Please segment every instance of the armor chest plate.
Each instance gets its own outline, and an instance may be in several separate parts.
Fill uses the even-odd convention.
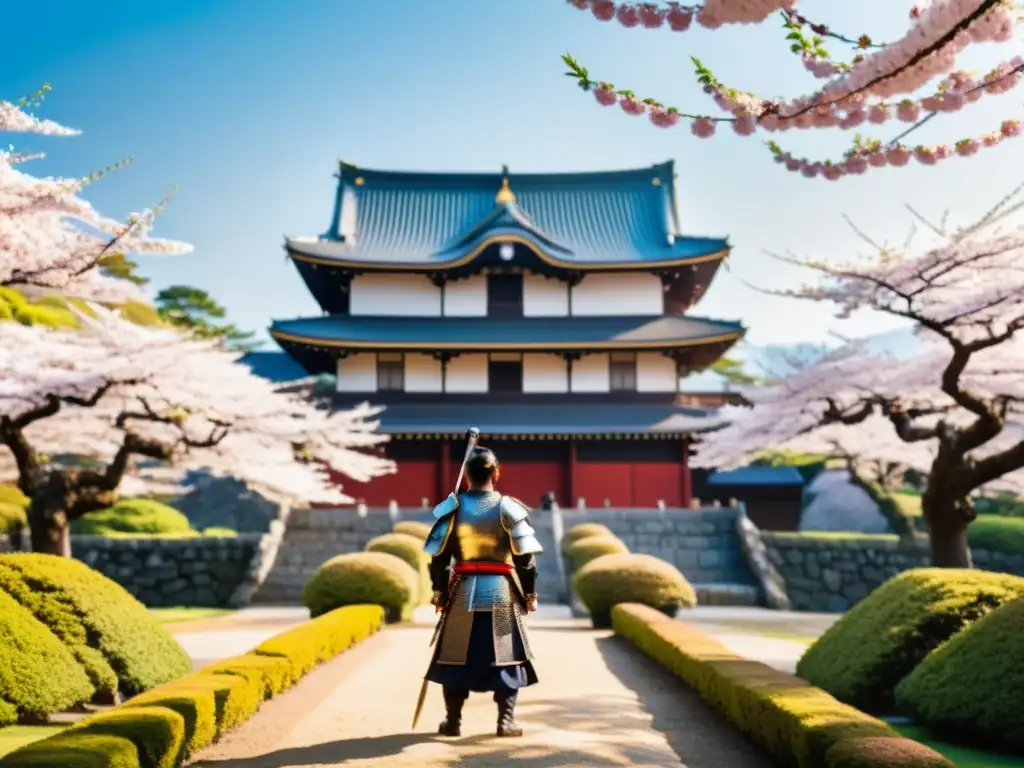
[[[500,510],[501,495],[495,492],[481,494],[461,494],[459,502],[459,508],[456,514],[457,527],[455,531],[463,559],[469,561],[475,560],[501,562],[510,562],[511,554],[511,542],[508,534],[503,528]]]

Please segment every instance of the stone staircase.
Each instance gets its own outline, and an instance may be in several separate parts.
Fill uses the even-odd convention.
[[[363,517],[353,509],[297,509],[292,512],[275,562],[268,576],[252,600],[255,605],[297,605],[301,603],[303,585],[323,562],[339,554],[362,551],[371,538],[389,532],[397,520],[412,520],[430,523],[430,511],[419,509],[400,509],[393,513],[385,509],[369,509]],[[561,576],[555,555],[557,548],[550,513],[535,509],[532,522],[545,552],[537,558],[538,572],[538,596],[541,603],[550,605],[564,602]]]

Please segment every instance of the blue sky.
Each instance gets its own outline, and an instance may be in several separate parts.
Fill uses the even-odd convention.
[[[689,56],[696,55],[732,85],[772,96],[810,91],[814,82],[787,50],[778,25],[688,32],[630,30],[596,21],[559,0],[289,0],[51,0],[44,4],[15,0],[3,12],[8,35],[0,52],[0,98],[16,99],[48,81],[55,87],[41,114],[84,130],[78,138],[12,137],[18,148],[48,151],[33,173],[81,175],[132,154],[135,163],[90,188],[88,197],[106,214],[121,216],[157,203],[173,186],[179,190],[158,224],[157,234],[192,242],[197,251],[188,257],[145,257],[143,271],[157,287],[176,282],[209,289],[240,326],[263,331],[271,320],[319,311],[280,248],[284,235],[317,234],[328,226],[337,158],[372,167],[426,170],[586,170],[641,166],[676,160],[682,224],[689,234],[728,235],[736,249],[697,313],[745,321],[753,344],[822,341],[833,328],[850,337],[896,327],[889,319],[866,316],[836,321],[830,308],[762,295],[743,283],[782,289],[806,278],[765,255],[768,251],[839,257],[863,250],[841,217],[844,212],[875,238],[901,243],[911,222],[905,202],[938,219],[946,208],[961,218],[978,214],[1023,180],[1005,168],[1024,168],[1024,140],[932,168],[887,169],[836,183],[805,180],[774,165],[759,136],[696,140],[685,129],[661,130],[615,109],[602,109],[564,77],[559,55],[570,50],[598,77],[692,111],[713,110],[694,83]],[[866,0],[835,10],[824,0],[812,0],[801,7],[846,32],[890,39],[904,27],[905,4]],[[960,115],[942,117],[918,133],[920,142],[949,141],[993,129],[1019,107],[1012,95],[985,99]],[[785,146],[814,157],[841,154],[850,137],[832,132],[782,136]],[[964,63],[984,68],[1012,54],[985,48]]]

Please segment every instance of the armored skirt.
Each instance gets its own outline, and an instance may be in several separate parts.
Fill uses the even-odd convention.
[[[488,508],[497,506],[503,497],[493,492],[460,494],[459,509],[451,523],[453,529],[432,559],[430,570],[434,590],[443,596],[447,605],[444,623],[426,679],[451,689],[509,695],[538,681],[523,620],[526,611],[522,597],[534,591],[536,576],[534,553],[513,554],[508,544],[505,552],[478,552],[479,539],[472,536],[483,524]],[[464,558],[466,549],[486,557]],[[497,533],[511,544],[508,533],[499,527]],[[471,519],[478,512],[481,520]]]

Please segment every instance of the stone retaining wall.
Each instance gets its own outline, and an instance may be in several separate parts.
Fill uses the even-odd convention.
[[[736,528],[737,520],[744,515],[741,506],[697,509],[598,509],[588,510],[562,509],[563,524],[566,531],[576,524],[587,522],[605,524],[633,552],[653,555],[674,564],[692,584],[710,584],[759,586],[758,580],[746,560]]]
[[[761,532],[761,537],[768,551],[768,557],[784,582],[786,594],[795,610],[822,612],[841,612],[847,610],[888,579],[905,570],[929,565],[929,555],[927,542],[901,542],[895,537],[873,536],[841,539],[824,536]],[[972,553],[977,568],[1024,576],[1024,554],[1010,554],[975,548]]]
[[[144,539],[107,538],[98,536],[72,536],[72,555],[120,584],[148,607],[190,606],[219,607],[231,605],[233,596],[247,578],[263,537],[258,534],[244,534],[234,538]]]

